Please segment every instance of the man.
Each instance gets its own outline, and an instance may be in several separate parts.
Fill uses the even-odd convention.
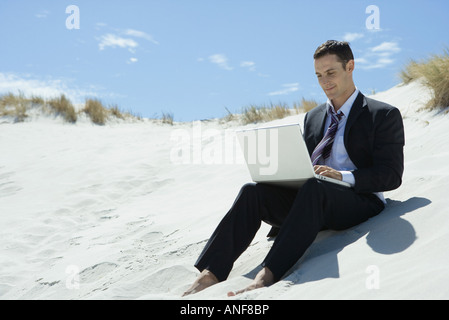
[[[234,261],[247,249],[260,226],[262,221],[269,223],[278,233],[273,245],[262,264],[262,268],[250,286],[242,290],[227,293],[231,296],[246,291],[270,285],[281,279],[313,242],[318,232],[324,229],[343,230],[359,224],[378,214],[384,209],[385,201],[382,192],[398,188],[402,183],[404,134],[402,118],[398,109],[387,104],[365,97],[356,87],[353,80],[354,58],[349,43],[330,40],[318,47],[314,55],[314,65],[318,80],[328,99],[327,103],[317,107],[306,114],[304,122],[304,138],[316,173],[350,183],[352,189],[316,179],[310,179],[298,190],[263,184],[247,184],[243,186],[233,205],[212,235],[195,265],[201,273],[184,295],[195,293],[226,279],[232,268]]]

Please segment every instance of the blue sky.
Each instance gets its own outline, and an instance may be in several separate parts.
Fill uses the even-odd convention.
[[[449,2],[445,0],[414,1],[410,0],[379,1],[332,0],[310,1],[288,0],[131,0],[124,1],[110,0],[69,1],[59,0],[0,0],[0,7],[0,93],[21,90],[27,95],[38,94],[49,97],[64,93],[74,102],[83,102],[86,97],[97,97],[106,105],[117,104],[121,109],[130,110],[144,117],[158,117],[163,112],[172,112],[176,121],[188,121],[225,116],[226,108],[237,113],[245,106],[252,104],[258,105],[281,102],[289,104],[304,97],[322,102],[326,99],[316,80],[313,65],[313,53],[320,44],[328,39],[349,40],[356,59],[355,80],[357,87],[367,94],[387,90],[400,82],[396,74],[411,59],[422,59],[439,52],[449,45]],[[79,10],[79,28],[67,29],[66,19],[72,24],[70,5],[76,5]],[[379,10],[378,20],[373,20],[375,11],[366,11],[369,5],[375,5]]]

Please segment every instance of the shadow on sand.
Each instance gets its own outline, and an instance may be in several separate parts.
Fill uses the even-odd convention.
[[[339,273],[338,260],[337,255],[342,249],[366,235],[367,244],[377,253],[389,255],[398,253],[404,251],[413,244],[417,237],[415,230],[411,223],[401,218],[401,216],[426,206],[432,203],[428,198],[414,197],[404,201],[400,201],[387,199],[387,205],[383,212],[378,215],[359,225],[343,231],[335,231],[327,230],[320,232],[314,242],[299,261],[293,266],[283,279],[291,282],[297,284],[328,278],[339,278]],[[253,278],[262,267],[257,267],[244,276]],[[313,263],[312,268],[308,263]]]

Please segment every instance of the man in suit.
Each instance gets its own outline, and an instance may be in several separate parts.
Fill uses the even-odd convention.
[[[201,273],[184,295],[195,293],[226,279],[232,268],[234,262],[248,247],[263,221],[273,226],[271,235],[277,235],[273,245],[262,264],[262,268],[250,286],[236,292],[228,292],[230,296],[246,291],[270,285],[281,279],[284,275],[298,260],[313,242],[318,232],[324,229],[341,230],[355,226],[380,213],[386,205],[382,192],[398,188],[402,183],[403,165],[404,130],[401,114],[397,108],[366,97],[357,89],[353,81],[354,61],[352,50],[347,42],[329,40],[317,48],[314,55],[314,64],[317,78],[328,99],[327,103],[317,107],[306,114],[304,122],[304,138],[316,173],[348,182],[351,188],[315,179],[308,180],[299,190],[270,185],[249,183],[243,186],[233,205],[211,236],[195,265]]]

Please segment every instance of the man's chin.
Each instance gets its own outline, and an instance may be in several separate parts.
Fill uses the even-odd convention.
[[[335,98],[335,95],[334,94],[330,94],[326,92],[325,93],[326,97],[331,101]]]
[[[335,97],[336,93],[336,87],[334,87],[328,90],[324,90],[327,97],[328,95],[328,98],[333,97]]]

